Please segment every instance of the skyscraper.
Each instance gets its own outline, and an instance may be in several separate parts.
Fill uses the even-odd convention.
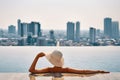
[[[21,21],[22,20],[18,19],[18,36],[19,34],[22,38],[23,37],[27,36],[28,33],[32,34],[32,36],[36,37],[40,36],[39,37],[42,35],[41,30],[41,26],[39,22],[35,22],[27,23],[21,23]]]
[[[28,23],[21,23],[21,37],[27,37],[28,33],[27,29],[28,27]]]
[[[79,42],[80,40],[80,22],[76,22],[76,41]]]
[[[92,27],[90,27],[89,34],[90,39],[90,43],[94,44],[96,41],[96,29]]]
[[[37,36],[35,37],[40,36],[41,36],[41,29],[40,28],[41,26],[39,22],[31,22],[29,25],[28,32],[31,32],[33,36]]]
[[[18,35],[21,35],[21,20],[19,18],[17,22],[18,24]]]
[[[14,33],[16,33],[16,29],[14,25],[10,25],[9,27],[8,25],[8,33],[16,34]]]
[[[72,22],[67,22],[67,40],[73,40],[74,42],[74,23]]]
[[[104,18],[104,35],[109,38],[113,37],[112,36],[112,19],[110,18]]]
[[[112,24],[112,38],[117,39],[119,38],[119,22],[117,21],[113,21]]]

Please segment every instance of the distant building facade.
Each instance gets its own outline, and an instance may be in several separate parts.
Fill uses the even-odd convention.
[[[20,35],[20,37],[27,37],[28,33],[31,33],[33,35],[31,36],[38,37],[42,36],[41,29],[41,24],[38,22],[25,23],[21,23],[21,21],[22,20],[18,19],[18,35]]]
[[[22,38],[18,39],[18,44],[16,45],[21,46],[26,46],[26,39],[25,38]]]
[[[50,39],[55,40],[54,31],[52,30],[49,31],[50,37]]]
[[[119,22],[117,21],[113,21],[112,24],[112,38],[117,39],[119,38]]]
[[[101,31],[102,30],[98,29],[96,31],[96,36],[99,37],[100,37]]]
[[[20,37],[21,33],[21,20],[19,18],[17,22],[18,26],[18,34]]]
[[[16,33],[16,29],[14,25],[10,25],[9,27],[8,25],[8,33],[16,34],[14,33]]]
[[[33,45],[33,38],[31,33],[28,33],[27,40],[26,39],[27,45]]]
[[[67,22],[67,40],[73,40],[74,42],[74,27],[75,27],[73,22]]]
[[[21,37],[27,37],[28,33],[27,27],[28,29],[28,23],[21,23],[21,30],[20,34],[21,32]]]
[[[39,37],[37,40],[37,46],[47,46],[47,42],[45,37]]]
[[[104,18],[104,35],[109,38],[112,38],[112,19],[107,17],[108,18]]]
[[[96,41],[96,29],[92,27],[90,27],[89,31],[90,43],[94,44]]]
[[[31,22],[29,25],[28,32],[31,32],[33,36],[37,36],[35,37],[41,36],[41,26],[39,22]]]
[[[80,22],[76,22],[76,37],[75,37],[77,42],[81,41],[80,40]]]

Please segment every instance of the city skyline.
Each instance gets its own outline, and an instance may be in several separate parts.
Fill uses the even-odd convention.
[[[13,25],[8,26],[8,31],[0,30],[0,36],[1,40],[0,41],[0,45],[7,46],[7,45],[10,46],[10,45],[13,46],[56,46],[58,42],[60,45],[61,46],[106,46],[111,45],[118,46],[120,45],[119,26],[119,22],[117,21],[113,21],[112,18],[108,17],[105,18],[104,19],[104,31],[100,31],[102,30],[96,28],[93,26],[92,25],[89,29],[89,33],[88,31],[82,32],[81,29],[80,23],[79,21],[75,22],[70,22],[69,20],[66,24],[66,28],[67,28],[65,32],[60,30],[60,31],[53,30],[53,29],[48,31],[50,32],[45,32],[42,30],[41,23],[37,22],[35,22],[31,21],[30,23],[24,22],[22,22],[19,18],[17,23],[18,25],[18,29],[16,33],[16,27]]]
[[[40,23],[40,25],[42,28],[41,30],[66,30],[68,28],[62,29],[56,29],[50,28],[52,29],[48,28],[50,29],[44,29],[43,26],[41,26],[43,24],[37,21],[32,21],[34,20],[27,22],[20,20],[22,19],[17,19],[16,25],[12,24],[10,24],[6,27],[8,28],[4,28],[6,29],[0,27],[1,30],[8,30],[9,26],[12,26],[10,25],[15,26],[16,32],[17,30],[19,34],[19,29],[18,31],[20,24],[18,23],[21,23],[27,26],[31,23],[33,22],[38,23]],[[118,23],[118,27],[119,25],[119,21],[115,20],[112,19],[114,18],[108,17],[104,17],[103,19],[103,23],[101,24],[103,24],[102,28],[104,29],[98,28],[97,28],[94,26],[93,25],[88,27],[88,29],[79,29],[85,31],[89,31],[89,28],[92,27],[93,27],[102,31],[106,30],[105,29],[105,23],[104,25],[105,21],[104,20],[108,18],[109,20],[109,18],[113,20],[113,22],[117,22]],[[67,21],[65,24],[65,28],[67,25],[66,23],[68,22],[75,23],[74,21],[69,21],[71,20]],[[81,25],[80,23],[82,22],[78,21],[76,21],[76,26],[77,24],[77,22],[81,22],[78,24]],[[117,29],[120,30],[119,28]],[[111,26],[112,26],[112,25],[111,24]],[[108,25],[108,27],[109,27],[109,26]],[[82,28],[82,27],[81,26],[81,28]],[[110,30],[110,32],[111,32],[111,31]]]
[[[21,19],[24,22],[29,22],[33,20],[34,21],[40,22],[43,29],[52,29],[65,30],[66,28],[66,22],[69,21],[74,21],[72,22],[80,21],[81,25],[81,30],[89,30],[89,29],[90,26],[94,26],[95,28],[102,29],[102,31],[104,26],[103,21],[103,19],[106,17],[112,17],[113,20],[116,21],[120,22],[120,16],[119,5],[120,1],[118,0],[94,0],[90,1],[86,0],[70,0],[72,1],[64,0],[43,0],[8,0],[1,0],[0,3],[0,12],[1,10],[0,19],[0,28],[7,29],[9,25],[13,25],[17,26],[17,19]]]

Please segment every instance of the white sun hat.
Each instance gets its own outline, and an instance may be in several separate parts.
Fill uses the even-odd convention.
[[[48,54],[46,54],[46,57],[50,63],[57,67],[63,67],[64,63],[64,61],[63,56],[61,52],[57,50],[54,50],[52,53]]]

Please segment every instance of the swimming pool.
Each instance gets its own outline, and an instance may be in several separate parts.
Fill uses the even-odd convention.
[[[5,47],[1,46],[0,49],[0,72],[28,72],[28,70],[33,60],[37,53],[42,52],[49,53],[56,49],[61,51],[63,54],[65,63],[64,61],[64,67],[69,67],[81,69],[89,69],[100,70],[104,70],[114,72],[120,72],[120,47],[113,46],[97,47],[38,47],[34,46],[18,47]],[[38,63],[37,66],[37,68],[42,68],[50,66],[52,66],[45,58],[41,58]]]

